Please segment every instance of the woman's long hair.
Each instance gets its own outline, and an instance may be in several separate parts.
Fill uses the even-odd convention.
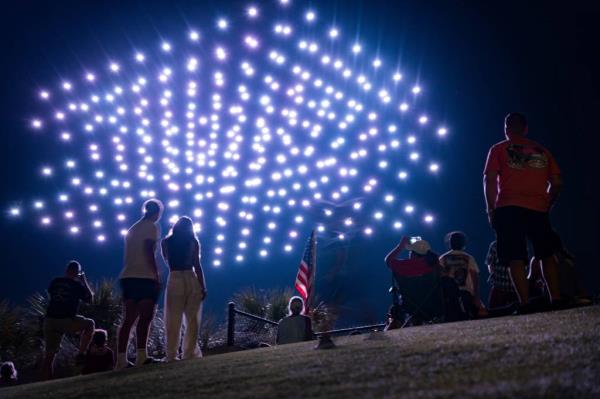
[[[190,246],[195,242],[197,242],[197,238],[194,229],[193,221],[187,216],[181,216],[173,226],[169,234],[166,239],[168,254],[168,262],[172,265],[183,266],[183,265],[190,250]]]

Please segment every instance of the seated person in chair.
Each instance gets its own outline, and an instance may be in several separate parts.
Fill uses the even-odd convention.
[[[408,237],[404,236],[400,242],[385,258],[386,265],[392,270],[395,282],[392,290],[394,298],[394,303],[389,314],[386,330],[404,326],[406,321],[410,320],[412,324],[419,324],[423,321],[428,321],[433,318],[439,307],[439,301],[436,302],[436,297],[431,295],[438,285],[440,268],[438,260],[438,255],[431,251],[431,247],[429,243],[419,237]],[[399,259],[399,255],[406,250],[410,252],[408,258]],[[402,287],[395,286],[402,279]]]

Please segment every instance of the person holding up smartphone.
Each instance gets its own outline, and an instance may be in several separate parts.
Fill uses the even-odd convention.
[[[49,300],[43,327],[46,347],[42,373],[43,379],[51,379],[53,375],[53,364],[56,353],[59,351],[62,339],[65,333],[80,333],[79,351],[75,361],[82,364],[85,359],[85,354],[91,341],[95,326],[94,321],[77,314],[79,309],[80,301],[91,302],[93,298],[93,292],[89,285],[79,262],[73,260],[68,263],[64,276],[53,279],[48,288]]]

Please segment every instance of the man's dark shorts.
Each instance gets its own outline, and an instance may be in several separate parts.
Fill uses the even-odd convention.
[[[144,278],[122,278],[120,282],[123,300],[133,300],[137,302],[143,300],[151,300],[156,303],[160,294],[160,285],[156,280]]]
[[[535,257],[543,259],[553,255],[557,249],[553,230],[552,230],[548,213],[544,212],[540,212],[517,206],[508,206],[495,209],[493,223],[497,238],[497,251],[499,262],[503,264],[507,264],[512,261],[519,260],[528,259],[527,244],[527,240],[531,241],[534,251]]]

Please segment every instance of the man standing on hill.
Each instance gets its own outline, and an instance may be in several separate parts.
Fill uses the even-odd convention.
[[[499,261],[509,265],[510,276],[520,302],[520,311],[524,313],[529,311],[527,304],[529,299],[528,284],[524,259],[527,259],[527,240],[531,240],[536,258],[542,259],[544,278],[549,289],[550,300],[555,306],[560,299],[557,262],[553,256],[554,252],[549,212],[559,195],[562,185],[559,167],[550,152],[539,144],[527,138],[528,126],[525,116],[519,113],[511,113],[505,117],[505,135],[507,139],[492,146],[489,152],[484,172],[484,192],[486,201],[488,218],[497,235],[497,248]]]
[[[145,202],[142,209],[143,217],[134,224],[128,231],[125,237],[125,244],[124,267],[120,275],[123,303],[123,315],[118,334],[117,370],[128,366],[127,351],[131,329],[137,320],[136,334],[137,348],[136,366],[158,362],[160,361],[147,356],[146,348],[149,331],[155,312],[160,290],[160,282],[155,253],[160,234],[157,224],[162,214],[163,206],[159,200],[152,199]]]

